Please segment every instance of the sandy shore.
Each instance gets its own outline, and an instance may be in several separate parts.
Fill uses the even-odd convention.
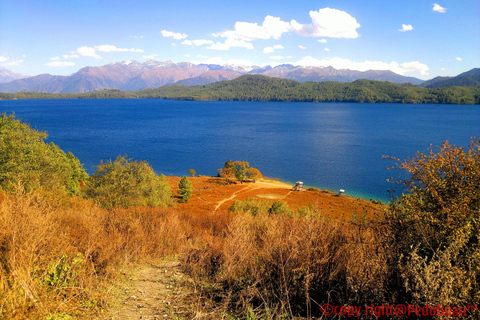
[[[276,180],[265,178],[263,178],[256,181],[255,185],[258,185],[258,187],[271,188],[281,188],[292,189],[293,187],[293,185],[291,184],[287,184],[287,183]]]

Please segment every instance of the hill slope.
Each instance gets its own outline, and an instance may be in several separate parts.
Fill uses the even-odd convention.
[[[457,86],[480,86],[480,68],[475,68],[471,70],[461,74],[455,77],[437,77],[421,84],[421,86],[428,88],[450,87]]]
[[[155,89],[144,90],[137,92],[138,96],[144,98],[158,98],[167,99],[211,101],[283,101],[287,102],[294,101],[321,102],[380,102],[403,103],[437,103],[460,104],[480,104],[480,87],[463,87],[430,89],[408,84],[395,84],[388,82],[369,80],[358,80],[351,83],[331,82],[307,82],[303,83],[291,80],[274,78],[258,75],[245,75],[233,80],[218,82],[210,85],[189,87],[184,85],[178,85],[166,86]]]

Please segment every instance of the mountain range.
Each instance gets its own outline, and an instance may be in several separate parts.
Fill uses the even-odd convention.
[[[24,75],[15,73],[11,71],[0,67],[0,84],[12,81],[19,79],[30,77]]]
[[[182,84],[190,86],[199,85],[205,85],[224,80],[231,80],[246,74],[258,74],[276,78],[280,78],[305,82],[309,81],[318,82],[328,81],[351,82],[360,79],[387,81],[394,83],[410,83],[416,85],[423,85],[424,81],[417,78],[403,76],[390,71],[378,70],[359,71],[342,69],[338,70],[332,67],[303,67],[286,64],[272,67],[224,65],[204,64],[195,64],[187,62],[176,63],[169,61],[160,62],[152,60],[142,63],[135,61],[128,60],[121,62],[112,63],[98,67],[86,67],[69,76],[59,76],[44,74],[31,77],[19,75],[0,67],[0,92],[12,93],[25,91],[55,93],[82,93],[107,89],[118,89],[128,91],[136,91],[144,89],[155,88],[172,84]],[[429,85],[433,85],[438,81],[446,80],[434,78]],[[467,76],[478,77],[474,75]]]

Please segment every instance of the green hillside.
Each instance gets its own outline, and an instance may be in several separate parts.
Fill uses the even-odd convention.
[[[342,102],[375,103],[462,104],[480,104],[480,86],[463,86],[435,88],[426,88],[409,84],[396,84],[384,81],[364,80],[358,80],[350,83],[336,82],[301,82],[258,75],[245,75],[236,79],[218,82],[209,85],[189,86],[176,84],[133,92],[117,90],[104,90],[85,93],[57,94],[26,92],[22,92],[14,94],[6,93],[0,93],[0,99],[108,99],[147,98],[204,101],[272,101],[295,102]]]
[[[296,81],[274,78],[258,75],[246,75],[233,80],[218,82],[210,85],[189,87],[181,85],[173,85],[136,92],[139,97],[150,98],[207,101],[274,101],[297,102],[332,102],[407,103],[434,103],[457,104],[480,104],[480,87],[460,87],[429,89],[409,84],[395,84],[387,82],[368,80],[359,80],[350,83],[332,82],[311,82],[301,83]]]

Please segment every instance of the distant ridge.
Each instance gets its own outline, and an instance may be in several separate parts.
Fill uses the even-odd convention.
[[[0,83],[4,83],[12,81],[19,79],[26,78],[30,76],[28,76],[16,73],[13,72],[4,68],[0,67]]]
[[[421,84],[422,80],[412,77],[407,77],[383,70],[370,70],[365,72],[350,70],[340,70],[330,67],[304,67],[285,64],[275,67],[267,66],[263,67],[257,66],[222,65],[204,64],[194,64],[187,62],[175,63],[171,61],[165,61],[161,62],[152,60],[142,63],[132,60],[113,63],[98,67],[85,67],[70,76],[64,76],[42,75],[13,80],[6,83],[0,83],[0,92],[12,93],[25,91],[55,93],[82,93],[107,89],[116,89],[128,91],[134,91],[151,88],[155,88],[176,83],[190,85],[204,85],[224,80],[230,80],[245,74],[258,74],[304,82],[311,81],[316,82],[329,81],[350,82],[360,79],[387,81],[394,83],[404,83]]]
[[[480,86],[480,68],[475,68],[471,70],[458,75],[454,77],[437,77],[423,83],[422,82],[422,86],[428,88],[450,87],[457,86]]]

